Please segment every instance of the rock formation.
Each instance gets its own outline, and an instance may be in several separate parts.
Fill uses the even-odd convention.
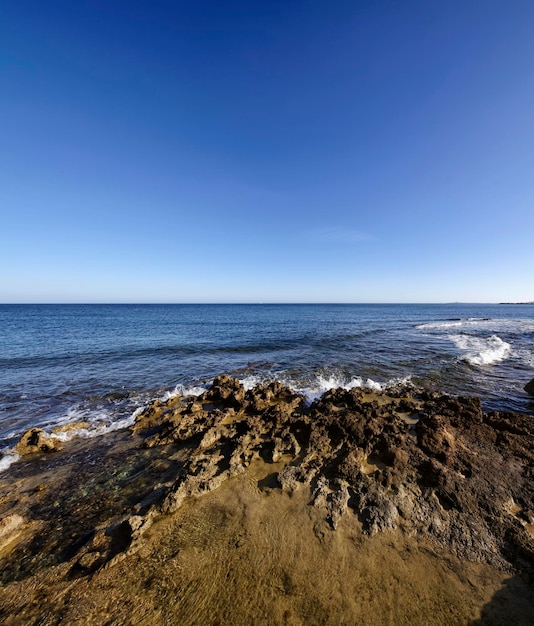
[[[433,392],[401,388],[381,394],[360,389],[329,391],[308,407],[303,397],[277,382],[246,391],[237,380],[220,375],[209,390],[197,397],[177,397],[153,403],[138,416],[133,431],[144,436],[144,447],[170,446],[182,451],[184,459],[174,479],[157,485],[152,495],[136,506],[129,518],[100,534],[79,553],[79,571],[90,571],[121,552],[135,549],[155,517],[178,510],[186,498],[198,497],[218,487],[223,481],[245,471],[254,459],[283,465],[277,473],[278,487],[291,493],[307,484],[312,494],[312,505],[321,509],[333,530],[348,511],[355,513],[364,533],[371,535],[399,528],[408,535],[425,535],[462,558],[486,562],[504,569],[514,566],[533,576],[534,550],[534,424],[532,416],[482,411],[478,398],[454,398]],[[108,544],[120,545],[120,550],[111,551]]]
[[[20,455],[33,454],[43,452],[53,452],[59,450],[62,446],[60,441],[58,438],[48,435],[43,429],[37,428],[29,428],[22,436],[20,440],[14,448],[15,452]]]

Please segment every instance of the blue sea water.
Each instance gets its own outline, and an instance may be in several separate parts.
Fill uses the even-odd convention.
[[[187,389],[197,391],[223,371],[237,377],[249,386],[257,382],[278,379],[305,393],[310,400],[330,387],[367,385],[375,388],[403,381],[452,393],[480,395],[485,407],[533,412],[533,404],[522,388],[534,375],[534,305],[490,305],[309,304],[303,305],[0,305],[0,449],[8,447],[30,426],[51,427],[73,421],[87,420],[91,423],[90,435],[130,424],[134,412],[152,399]]]

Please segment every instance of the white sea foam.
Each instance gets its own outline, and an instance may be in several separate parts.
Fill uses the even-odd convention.
[[[1,451],[2,455],[0,458],[0,473],[6,470],[21,457],[10,449],[5,449]]]
[[[487,338],[478,337],[461,334],[459,335],[451,335],[447,337],[463,352],[462,358],[474,365],[488,365],[499,362],[505,359],[510,355],[511,349],[511,345],[496,335],[493,335]]]
[[[534,368],[534,351],[530,349],[522,348],[524,349],[514,349],[513,355],[517,360],[520,363],[530,368]]]
[[[343,380],[336,376],[332,376],[326,377],[320,374],[315,381],[310,386],[299,388],[294,388],[294,391],[302,394],[308,403],[311,403],[318,399],[326,392],[333,389],[341,388],[347,391],[354,388],[365,387],[378,390],[381,388],[380,384],[370,379],[365,380],[360,377],[355,377],[348,381]]]
[[[89,438],[100,436],[108,433],[127,428],[133,425],[138,411],[136,411],[129,416],[122,419],[107,423],[103,423],[97,424],[87,429],[82,429],[79,431],[74,432],[74,436]]]
[[[321,397],[324,393],[330,390],[339,388],[347,390],[355,388],[364,388],[377,391],[384,390],[391,387],[403,384],[409,384],[411,377],[390,379],[382,384],[369,378],[358,377],[354,377],[348,380],[344,377],[337,375],[329,375],[319,374],[312,380],[303,385],[302,381],[296,381],[288,377],[280,376],[267,379],[252,375],[246,377],[240,381],[247,391],[259,384],[264,384],[276,379],[283,384],[287,385],[291,390],[303,396],[308,404],[310,404]]]
[[[426,323],[415,326],[417,329],[424,330],[438,330],[451,328],[476,326],[494,321],[486,318],[467,318],[469,319],[453,320]]]
[[[92,438],[112,432],[130,427],[135,421],[136,416],[144,409],[141,407],[128,416],[122,419],[110,422],[97,422],[92,424],[88,427],[65,432],[50,433],[50,437],[57,439],[64,442],[69,441],[75,438]]]
[[[55,421],[54,426],[60,426],[79,421],[84,421],[89,422],[90,426],[85,428],[76,429],[68,432],[51,433],[50,436],[63,441],[68,441],[77,437],[86,438],[91,438],[107,434],[108,433],[127,428],[133,425],[137,416],[152,402],[153,398],[147,398],[147,404],[140,406],[134,410],[132,414],[119,419],[115,419],[106,411],[95,412],[94,410],[85,411],[79,408],[72,408],[61,418]],[[179,395],[188,396],[197,396],[206,391],[207,386],[186,386],[179,384],[174,389],[166,391],[158,399],[162,401],[166,401]]]
[[[396,386],[410,384],[411,380],[410,376],[403,378],[394,378],[382,383],[376,381],[370,378],[354,377],[348,381],[336,376],[332,376],[326,377],[319,375],[314,383],[308,387],[300,388],[292,388],[297,392],[303,394],[308,404],[320,398],[326,392],[331,390],[340,388],[348,391],[355,388],[361,388],[376,391],[383,391]]]
[[[257,385],[266,383],[270,382],[273,378],[266,378],[255,375],[250,375],[240,380],[241,383],[247,392],[252,389]]]
[[[479,328],[487,332],[491,332],[496,333],[501,332],[525,334],[534,332],[534,320],[525,318],[516,319],[490,318],[467,318],[456,320],[447,320],[424,323],[416,326],[416,329],[426,331],[446,331],[450,329],[458,329],[465,328],[471,331]]]
[[[177,384],[173,390],[167,391],[159,398],[163,401],[166,401],[180,395],[183,396],[196,396],[200,395],[206,391],[208,387],[205,385],[198,385],[186,386],[181,384]]]

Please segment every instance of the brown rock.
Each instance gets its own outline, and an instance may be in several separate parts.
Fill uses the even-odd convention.
[[[58,438],[50,437],[43,429],[37,428],[31,428],[23,434],[18,444],[14,445],[14,451],[20,455],[32,454],[42,452],[53,452],[61,449],[62,447],[61,443]]]
[[[244,402],[245,394],[244,386],[238,380],[225,375],[221,375],[216,377],[210,389],[201,396],[202,401],[211,402],[217,404],[222,404],[226,407],[240,408]]]
[[[534,538],[522,527],[532,523],[529,516],[534,498],[534,434],[531,417],[510,413],[482,412],[479,398],[456,398],[433,392],[399,389],[385,393],[338,389],[327,392],[308,408],[301,397],[279,383],[264,384],[246,392],[238,380],[220,375],[203,395],[168,407],[156,402],[144,411],[143,424],[150,427],[145,438],[145,446],[176,445],[181,460],[177,473],[159,488],[142,515],[159,515],[177,510],[187,498],[197,498],[220,486],[225,480],[246,470],[254,459],[277,464],[277,484],[291,495],[303,485],[309,485],[314,495],[311,500],[334,530],[344,515],[355,515],[368,535],[400,528],[410,535],[429,536],[438,548],[450,549],[462,558],[484,561],[504,568],[507,562],[526,569],[524,554],[534,553]],[[518,505],[512,510],[504,504],[512,501]],[[103,554],[107,551],[96,546],[92,549]]]

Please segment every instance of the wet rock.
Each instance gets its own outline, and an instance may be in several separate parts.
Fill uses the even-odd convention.
[[[136,433],[151,430],[162,426],[163,416],[165,414],[169,415],[170,410],[180,404],[181,398],[179,397],[174,397],[171,405],[160,400],[156,400],[138,414],[132,429]],[[176,411],[177,416],[180,411]]]
[[[152,515],[148,515],[143,518],[139,516],[134,516],[95,532],[90,540],[79,553],[71,569],[71,576],[76,577],[92,573],[104,566],[109,566],[123,559],[126,553],[134,543],[138,543],[141,536],[150,527],[152,520]]]
[[[31,428],[23,434],[19,442],[14,447],[14,451],[18,454],[22,456],[27,454],[31,454],[45,452],[53,452],[62,449],[62,445],[59,439],[48,435],[43,429],[37,428]]]
[[[524,388],[525,391],[530,395],[534,396],[534,378],[526,384]]]
[[[90,423],[85,421],[80,421],[76,422],[73,422],[52,428],[51,432],[52,434],[61,436],[62,435],[70,435],[79,431],[90,427]]]

